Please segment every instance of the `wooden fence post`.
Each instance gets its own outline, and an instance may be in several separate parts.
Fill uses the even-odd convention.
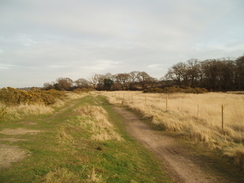
[[[199,120],[200,107],[199,103],[198,105],[197,112],[197,119]]]
[[[222,120],[222,129],[224,129],[224,105],[221,106]]]
[[[178,112],[179,111],[180,113],[181,107],[181,100],[179,100]]]
[[[168,95],[166,98],[166,111],[168,111]]]

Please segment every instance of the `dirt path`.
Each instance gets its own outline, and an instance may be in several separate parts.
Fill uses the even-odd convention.
[[[166,165],[167,172],[172,176],[174,182],[187,183],[212,183],[219,182],[224,183],[229,181],[224,180],[224,178],[218,177],[209,172],[204,171],[201,167],[201,160],[188,152],[186,148],[182,147],[174,138],[164,135],[161,133],[154,130],[145,123],[140,120],[136,115],[131,112],[121,108],[115,107],[115,111],[125,117],[126,129],[130,135],[146,146],[149,150],[153,152],[164,165]]]

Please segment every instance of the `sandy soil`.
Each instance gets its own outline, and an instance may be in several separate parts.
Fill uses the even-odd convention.
[[[204,170],[200,167],[202,162],[185,148],[180,145],[175,139],[169,136],[163,134],[154,130],[149,126],[145,123],[140,120],[136,115],[131,112],[121,108],[115,107],[115,111],[120,114],[125,118],[124,122],[126,123],[126,129],[131,136],[136,139],[147,147],[151,151],[152,151],[163,165],[163,169],[171,176],[174,182],[187,183],[210,183],[219,182],[223,183],[228,182],[221,177],[218,177],[209,171]]]
[[[35,130],[20,128],[16,128],[18,129],[4,129],[1,131],[0,132],[1,133],[7,135],[22,135],[27,133],[31,134],[35,134],[41,132],[40,130]]]
[[[0,170],[4,168],[10,167],[11,163],[19,161],[23,159],[27,156],[27,152],[24,150],[16,146],[12,146],[3,144],[0,144]]]
[[[11,166],[11,163],[20,161],[26,157],[28,153],[26,150],[22,149],[17,146],[2,144],[0,144],[0,170]],[[0,132],[2,134],[9,135],[12,137],[5,138],[1,138],[0,141],[16,142],[17,141],[23,141],[27,140],[25,139],[14,138],[15,135],[34,134],[41,132],[40,130],[35,130],[20,128],[16,128],[18,129],[4,129],[1,131]]]

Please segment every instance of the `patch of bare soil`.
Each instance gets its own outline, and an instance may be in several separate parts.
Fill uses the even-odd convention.
[[[23,122],[20,124],[29,125],[36,125],[38,123],[34,122]]]
[[[16,146],[12,146],[3,144],[0,144],[0,170],[4,168],[10,167],[12,162],[16,162],[20,161],[26,157],[26,151]],[[21,128],[16,128],[18,129],[3,129],[0,133],[7,135],[16,135],[31,134],[35,134],[42,131],[38,130],[34,130]],[[20,141],[24,141],[27,139],[11,138],[1,138],[0,140],[2,141],[15,142]]]
[[[30,134],[35,134],[41,132],[41,130],[23,129],[25,128],[19,128],[15,129],[4,129],[1,131],[0,132],[1,133],[7,135],[21,135],[29,133]]]
[[[12,138],[1,138],[0,141],[5,141],[12,142],[25,141],[26,141],[26,139],[22,139]]]
[[[3,144],[0,144],[0,170],[4,168],[10,167],[11,163],[19,161],[23,159],[27,156],[27,152],[24,150],[16,146],[12,146]]]
[[[172,137],[163,134],[154,130],[149,126],[145,123],[140,120],[136,115],[131,112],[121,108],[115,107],[115,111],[120,114],[125,118],[126,129],[129,134],[143,144],[147,148],[154,153],[164,166],[168,170],[166,170],[172,178],[174,182],[187,183],[212,183],[219,182],[224,183],[229,182],[222,177],[218,177],[211,172],[201,168],[201,164],[204,163],[198,158],[192,154],[185,148],[181,145]]]

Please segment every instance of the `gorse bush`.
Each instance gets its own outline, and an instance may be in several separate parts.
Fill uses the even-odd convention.
[[[32,90],[28,91],[17,89],[10,87],[6,87],[8,88],[4,88],[0,89],[0,102],[8,106],[24,104],[43,104],[48,105],[53,104],[55,103],[57,99],[61,99],[65,97],[65,93],[52,89],[47,91],[38,89],[39,88],[33,88]]]
[[[6,110],[6,106],[0,106],[0,120],[4,120],[6,117],[6,112],[7,114]]]
[[[195,94],[200,93],[206,93],[208,92],[207,89],[203,88],[196,87],[196,88],[187,87],[183,88],[175,87],[166,87],[162,89],[160,88],[152,88],[146,89],[142,92],[147,93],[197,93]]]

